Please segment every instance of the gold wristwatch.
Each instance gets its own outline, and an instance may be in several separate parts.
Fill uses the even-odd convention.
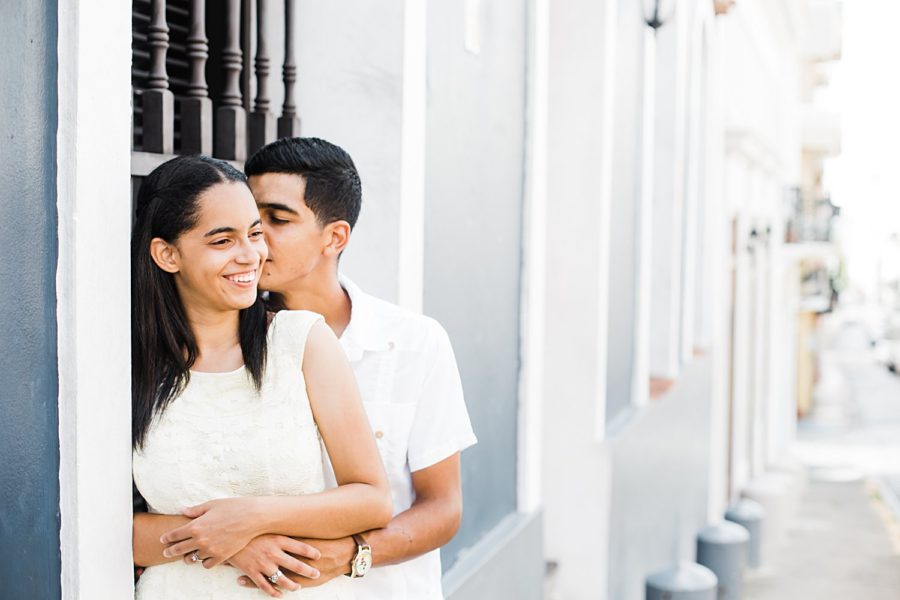
[[[357,552],[351,563],[351,572],[347,576],[351,578],[361,578],[368,572],[372,565],[372,552],[370,546],[361,535],[355,534],[351,536],[357,545]]]

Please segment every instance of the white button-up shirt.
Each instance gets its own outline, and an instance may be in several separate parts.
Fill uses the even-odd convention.
[[[364,293],[343,275],[340,280],[352,303],[351,321],[339,340],[353,368],[368,417],[390,481],[395,515],[409,509],[415,498],[411,472],[429,467],[476,443],[464,401],[457,365],[447,333],[434,319],[413,313]],[[443,600],[439,549],[402,563],[374,568],[363,578],[353,582],[358,600]]]

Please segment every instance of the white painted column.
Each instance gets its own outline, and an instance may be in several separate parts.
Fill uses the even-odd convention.
[[[767,419],[767,413],[770,402],[767,354],[769,350],[768,321],[768,288],[769,270],[767,250],[762,240],[764,226],[764,219],[760,216],[754,221],[754,228],[757,233],[753,258],[755,275],[754,304],[754,329],[753,334],[755,338],[753,363],[754,367],[753,379],[754,401],[753,469],[755,474],[762,474],[766,469],[765,450],[769,433]],[[756,194],[760,195],[764,193],[763,181],[760,181],[755,188]]]
[[[637,3],[619,3],[616,10],[615,57],[604,89],[613,95],[614,116],[610,130],[613,139],[604,143],[611,145],[612,167],[610,175],[610,220],[616,225],[609,228],[610,259],[608,263],[607,382],[607,431],[613,431],[629,421],[647,400],[649,384],[649,334],[651,221],[649,209],[653,188],[653,155],[647,149],[652,148],[653,138],[654,41],[652,32],[645,24],[641,6]]]
[[[131,598],[133,590],[132,557],[130,327],[130,254],[131,18],[131,3],[89,3],[60,0],[58,7],[58,185],[59,257],[57,276],[57,312],[59,339],[60,533],[63,599]]]
[[[650,309],[650,376],[676,379],[681,368],[681,335],[685,217],[686,123],[687,119],[686,108],[688,61],[687,51],[689,19],[679,14],[674,20],[657,30],[655,49],[655,89],[646,95],[655,97],[654,105],[646,107],[654,117],[654,134],[649,145],[644,145],[653,156],[653,165],[647,165],[654,178],[652,197],[652,271]]]
[[[398,304],[415,312],[421,312],[423,306],[424,270],[425,182],[426,106],[426,35],[427,25],[426,0],[405,0],[404,28],[401,139],[398,274]]]
[[[522,282],[523,295],[521,309],[522,361],[519,384],[518,473],[518,511],[529,514],[540,509],[542,502],[542,430],[544,391],[546,301],[547,237],[547,171],[549,82],[548,77],[549,47],[549,0],[531,0],[529,15],[529,56],[528,123],[526,128],[525,211],[524,220]]]
[[[530,215],[545,214],[546,253],[543,262],[546,286],[545,309],[543,395],[546,399],[542,422],[542,472],[544,515],[544,555],[558,564],[551,591],[567,598],[602,597],[606,588],[606,558],[609,521],[609,455],[603,439],[605,432],[609,241],[609,217],[612,132],[612,96],[616,72],[613,53],[616,36],[616,0],[578,0],[542,1],[535,3],[536,15],[548,14],[546,79],[534,72],[531,92],[546,84],[546,208],[535,207],[536,194],[530,200]],[[539,192],[540,169],[527,178],[529,195]],[[539,121],[535,120],[528,151],[538,153]],[[592,578],[584,580],[584,556],[592,556]],[[541,239],[531,227],[538,224],[528,218],[526,231]],[[572,530],[591,531],[591,536],[572,536]],[[536,251],[528,241],[526,259]],[[531,170],[538,155],[534,154],[527,160]],[[584,64],[594,64],[597,68],[585,71]],[[536,110],[541,99],[533,97]],[[579,456],[578,465],[570,459]]]
[[[796,421],[796,399],[795,394],[797,362],[796,331],[797,294],[795,290],[801,278],[793,267],[787,263],[784,251],[784,217],[782,208],[783,186],[778,185],[774,191],[776,207],[773,213],[773,222],[770,240],[770,253],[772,269],[770,281],[772,286],[768,301],[772,317],[769,332],[771,350],[768,356],[772,385],[770,424],[773,433],[767,454],[767,461],[771,463],[782,460],[790,442],[795,437]]]
[[[752,325],[749,335],[752,341],[749,359],[749,378],[748,387],[750,391],[751,469],[754,477],[761,475],[765,469],[764,450],[766,442],[767,371],[766,364],[767,339],[765,306],[767,302],[766,282],[768,277],[765,248],[763,244],[761,231],[764,227],[763,207],[766,175],[757,160],[750,164],[748,208],[750,218],[748,222],[748,241],[753,250],[749,254],[751,278],[751,288],[749,292],[752,303],[752,312],[750,318]]]
[[[703,150],[705,146],[702,136],[706,128],[708,116],[707,106],[703,93],[706,85],[708,61],[705,30],[702,21],[698,19],[693,27],[688,52],[688,83],[686,93],[687,99],[686,162],[684,210],[682,289],[680,324],[680,344],[679,359],[682,364],[690,362],[693,358],[698,341],[695,334],[700,316],[696,312],[696,297],[709,292],[704,287],[698,288],[698,282],[703,282],[702,259],[701,253],[704,243],[703,220],[705,216],[705,191],[701,178],[707,166]]]
[[[766,465],[770,466],[780,461],[787,444],[786,434],[788,427],[785,417],[784,406],[791,390],[787,375],[789,369],[796,369],[796,361],[793,350],[794,340],[790,321],[784,317],[790,303],[785,294],[785,270],[781,256],[783,241],[782,191],[783,187],[777,173],[770,173],[765,190],[765,209],[767,231],[762,232],[766,238],[765,259],[767,264],[766,291],[763,299],[767,316],[765,328],[766,347],[763,358],[766,375],[766,437],[763,458]]]
[[[724,100],[722,46],[720,36],[720,23],[716,20],[704,31],[705,63],[707,68],[703,102],[705,109],[703,152],[704,169],[701,181],[704,213],[702,237],[704,241],[701,256],[703,289],[696,296],[696,342],[711,353],[712,375],[711,393],[710,482],[708,497],[708,518],[711,523],[721,519],[731,498],[731,491],[727,485],[730,436],[730,374],[732,366],[730,362],[732,290],[731,232],[732,226],[725,188],[724,121]]]
[[[658,52],[656,35],[651,28],[645,27],[644,32],[641,145],[640,150],[640,193],[634,209],[635,299],[634,355],[632,377],[632,401],[635,406],[644,406],[649,399],[649,381],[654,368],[652,359],[653,349],[657,339],[656,322],[653,318],[655,304],[656,276],[652,269],[655,262],[653,252],[656,247],[654,220],[654,203],[658,174],[655,169],[657,154],[655,149],[657,141],[656,126],[659,122],[656,111],[657,83],[657,64]]]
[[[728,219],[736,218],[736,250],[734,258],[735,286],[733,303],[734,317],[734,330],[732,367],[733,371],[732,393],[733,397],[732,428],[732,491],[739,490],[751,479],[750,437],[751,431],[751,417],[749,389],[751,375],[749,371],[750,356],[750,314],[752,303],[750,292],[750,263],[747,250],[748,227],[746,218],[737,208],[745,205],[747,179],[745,167],[741,158],[732,152],[727,156],[726,173],[726,193],[729,204],[733,207]]]

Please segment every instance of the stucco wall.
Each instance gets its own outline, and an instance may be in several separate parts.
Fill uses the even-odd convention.
[[[398,301],[401,204],[401,165],[403,112],[404,14],[406,2],[376,3],[359,0],[347,2],[297,2],[297,43],[296,54],[298,69],[297,101],[303,135],[321,137],[340,145],[353,156],[363,182],[363,202],[358,227],[342,260],[342,268],[361,286],[372,294],[394,302]],[[273,61],[278,61],[283,54],[277,48],[273,53]],[[280,13],[273,11],[272,19],[284,18]]]
[[[612,461],[609,581],[609,598],[619,600],[642,600],[644,596],[644,580],[648,573],[684,561],[694,561],[696,533],[707,523],[707,513],[710,451],[710,408],[711,380],[710,357],[702,357],[685,366],[679,379],[669,393],[649,403],[631,423],[609,442]]]
[[[56,1],[39,3],[0,3],[0,83],[0,268],[0,324],[4,348],[0,355],[0,404],[3,416],[0,422],[0,593],[5,598],[54,598],[60,595],[58,448],[57,419],[57,335],[55,311],[56,233],[56,125],[57,81],[56,36],[57,30]]]
[[[475,14],[467,14],[464,6],[456,0],[442,0],[428,4],[428,84],[426,172],[424,310],[446,326],[457,354],[469,410],[480,444],[463,454],[464,520],[458,536],[442,551],[445,566],[451,565],[462,550],[471,546],[516,508],[516,486],[521,245],[524,168],[526,17],[524,3],[514,0],[473,3]],[[464,42],[475,37],[479,43],[477,54],[466,49]]]

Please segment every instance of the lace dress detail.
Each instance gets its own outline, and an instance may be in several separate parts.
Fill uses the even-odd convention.
[[[226,373],[191,372],[186,388],[151,425],[142,449],[133,453],[133,474],[136,485],[153,513],[179,515],[184,508],[213,499],[244,496],[295,495],[321,492],[325,487],[320,439],[310,406],[301,367],[308,332],[322,316],[308,311],[280,311],[269,326],[267,364],[261,389],[257,392],[245,367]],[[147,568],[136,584],[136,600],[231,600],[269,597],[258,590],[241,588],[237,583],[239,570],[223,565],[209,570],[178,561]],[[305,600],[352,600],[348,578],[339,577],[321,586],[301,590]]]

